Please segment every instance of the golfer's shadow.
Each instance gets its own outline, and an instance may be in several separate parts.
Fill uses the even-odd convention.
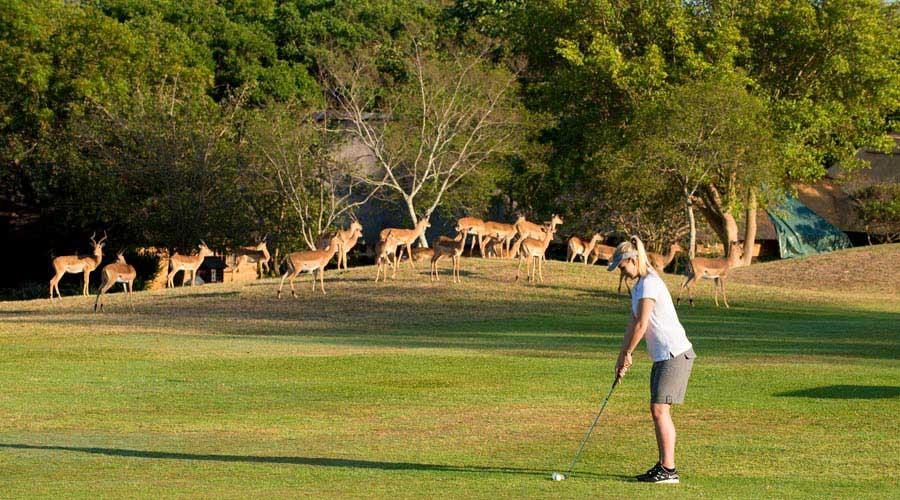
[[[398,471],[452,472],[540,476],[549,478],[550,471],[524,468],[484,466],[463,466],[401,462],[391,462],[321,457],[262,456],[246,455],[195,454],[110,448],[58,446],[0,443],[0,448],[26,450],[65,451],[118,457],[175,460],[189,460],[240,463],[264,463],[346,468],[391,470]],[[575,471],[578,477],[608,478],[611,476],[587,472]]]

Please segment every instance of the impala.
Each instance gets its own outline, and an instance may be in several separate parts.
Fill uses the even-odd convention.
[[[739,242],[733,240],[730,244],[731,250],[727,258],[713,258],[695,257],[689,261],[687,278],[681,286],[676,303],[680,303],[681,293],[684,289],[688,289],[689,302],[693,307],[693,288],[696,284],[698,278],[714,280],[715,303],[718,308],[718,292],[720,287],[726,308],[730,307],[728,303],[725,288],[725,283],[729,270],[741,266],[742,248]]]
[[[648,258],[651,264],[659,273],[663,273],[664,269],[673,261],[678,252],[683,251],[682,247],[677,243],[672,243],[669,247],[669,252],[665,255],[653,252],[648,252]]]
[[[388,233],[392,233],[398,242],[398,246],[406,247],[410,265],[415,268],[413,263],[411,246],[424,232],[430,225],[428,217],[423,217],[416,225],[414,229],[386,228],[380,232],[380,240],[385,240]],[[398,261],[399,256],[399,252],[395,261]]]
[[[452,262],[452,278],[455,283],[461,282],[459,275],[461,256],[465,246],[466,233],[461,228],[457,227],[457,234],[456,239],[439,241],[435,243],[433,256],[431,259],[431,277],[432,281],[439,280],[439,274],[437,268],[437,263],[441,258],[446,256],[451,258]]]
[[[543,226],[527,221],[524,216],[519,216],[515,224],[519,239],[516,240],[511,249],[511,254],[515,256],[519,255],[519,248],[523,241],[528,238],[539,240],[543,238],[544,233]],[[550,222],[547,223],[555,233],[556,226],[564,223],[560,216],[553,214]]]
[[[396,279],[396,269],[399,265],[398,252],[397,248],[400,243],[390,230],[384,238],[377,243],[375,248],[376,262],[377,268],[375,281],[378,281],[383,269],[384,272],[383,282],[387,280],[387,267],[389,264],[392,269],[392,279]],[[392,255],[394,260],[391,260]]]
[[[475,243],[477,238],[479,249],[483,249],[483,239],[485,232],[485,222],[481,219],[473,217],[465,217],[458,219],[457,226],[466,233],[463,244],[465,244],[465,239],[469,235],[473,235],[470,251],[470,257],[473,253]],[[481,256],[484,257],[483,253]]]
[[[594,248],[598,242],[603,240],[603,235],[596,232],[588,242],[577,236],[570,237],[567,243],[567,262],[574,262],[575,258],[581,256],[586,266],[588,259]]]
[[[543,283],[542,268],[542,263],[545,259],[545,253],[552,239],[555,232],[555,228],[552,224],[545,227],[543,231],[543,237],[539,240],[531,238],[525,238],[518,247],[518,255],[520,259],[517,268],[516,281],[518,280],[522,262],[527,260],[526,265],[526,273],[529,277],[529,282],[533,283],[536,268],[541,283]],[[531,268],[529,273],[528,264]]]
[[[266,236],[257,245],[241,247],[236,250],[233,259],[233,279],[235,273],[239,272],[241,266],[247,263],[259,263],[264,273],[267,274],[270,272],[269,261],[271,260],[271,256],[267,248]]]
[[[300,252],[296,252],[286,255],[281,263],[286,266],[286,271],[282,277],[280,285],[276,295],[280,299],[285,279],[289,279],[292,297],[296,297],[294,282],[295,278],[303,271],[308,271],[312,276],[312,290],[314,293],[316,280],[315,272],[318,271],[319,279],[322,293],[326,294],[324,287],[324,270],[328,263],[335,255],[338,252],[340,243],[338,236],[336,234],[330,241],[326,249]]]
[[[213,251],[201,240],[201,244],[198,247],[198,253],[191,255],[183,255],[176,252],[169,259],[167,281],[167,288],[174,288],[174,277],[177,272],[184,271],[182,283],[182,287],[184,287],[189,274],[191,275],[190,282],[193,287],[196,279],[196,273],[206,257],[214,255]]]
[[[89,277],[90,273],[99,266],[102,260],[102,249],[107,238],[105,231],[104,236],[99,242],[95,240],[96,233],[92,234],[90,239],[93,247],[93,253],[90,255],[83,255],[79,254],[75,255],[60,256],[53,259],[52,263],[55,273],[53,277],[50,281],[50,298],[53,299],[55,290],[57,297],[61,299],[61,294],[58,287],[58,283],[66,273],[83,273],[84,282],[83,287],[83,295],[88,296]]]
[[[102,296],[117,283],[121,283],[127,298],[131,303],[133,291],[133,282],[137,274],[135,268],[126,262],[122,252],[117,253],[117,262],[106,265],[101,271],[102,281],[94,306],[94,312],[97,312],[99,304],[99,311],[103,310]]]
[[[484,223],[485,234],[488,235],[495,240],[499,240],[501,243],[501,250],[499,253],[501,257],[507,257],[509,253],[509,248],[513,239],[518,233],[515,225],[489,221]],[[485,250],[482,245],[481,250],[483,256],[485,254]],[[488,242],[484,242],[485,246]]]

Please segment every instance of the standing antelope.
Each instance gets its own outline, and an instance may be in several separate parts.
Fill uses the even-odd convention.
[[[432,281],[439,280],[439,274],[437,268],[437,263],[442,257],[446,256],[452,258],[452,278],[455,283],[461,283],[459,275],[460,263],[462,253],[465,247],[465,242],[466,234],[461,228],[456,226],[457,234],[455,239],[449,241],[445,240],[436,242],[434,249],[434,253],[431,259],[431,277]]]
[[[239,272],[241,266],[246,263],[259,263],[264,273],[267,274],[270,272],[269,261],[271,260],[271,256],[267,248],[266,236],[257,245],[241,247],[237,249],[233,257],[233,272],[232,277],[234,281],[234,274]]]
[[[464,237],[464,243],[469,234],[473,236],[470,251],[470,256],[473,254],[476,238],[480,249],[483,249],[483,239],[485,232],[485,222],[481,219],[470,217],[465,217],[458,219],[457,226],[466,233],[467,237]],[[483,253],[481,256],[484,257]]]
[[[545,253],[555,233],[555,228],[552,224],[543,228],[543,237],[539,240],[531,238],[525,238],[518,248],[519,263],[517,267],[516,281],[518,281],[522,262],[528,260],[526,264],[526,273],[529,277],[529,282],[534,282],[535,268],[537,270],[541,283],[543,283],[542,268],[542,263],[545,259]],[[530,275],[529,273],[528,264],[531,264]]]
[[[102,298],[105,293],[117,283],[121,283],[129,301],[131,303],[133,291],[133,282],[136,277],[136,272],[135,268],[126,262],[121,250],[117,255],[117,262],[106,265],[101,271],[102,281],[94,306],[94,313],[99,309],[102,313],[103,307]]]
[[[348,252],[355,246],[362,235],[363,227],[358,220],[353,220],[347,230],[341,230],[337,232],[339,243],[337,266],[337,269],[341,269],[342,264],[344,269],[348,269],[347,258]]]
[[[576,257],[581,256],[586,266],[588,259],[594,248],[598,242],[603,240],[603,236],[599,233],[595,233],[588,243],[586,241],[577,236],[570,237],[567,243],[567,262],[574,262]]]
[[[380,240],[384,240],[390,231],[398,241],[398,245],[406,248],[409,262],[412,268],[415,268],[412,257],[411,245],[419,238],[430,225],[428,217],[423,217],[416,225],[414,229],[385,228],[380,233]],[[399,249],[398,254],[394,261],[397,262],[399,257]]]
[[[192,288],[196,279],[196,273],[206,257],[214,255],[213,251],[201,240],[201,244],[198,247],[198,253],[191,255],[183,255],[176,252],[169,259],[169,272],[167,276],[167,288],[174,288],[174,277],[177,272],[184,271],[182,283],[182,287],[184,287],[189,274],[191,275],[190,281]]]
[[[663,271],[674,259],[678,252],[683,251],[682,247],[677,243],[672,243],[669,247],[669,252],[665,255],[653,252],[646,253],[651,264],[659,273],[663,273]]]
[[[99,242],[95,240],[96,233],[93,233],[90,239],[93,247],[93,252],[90,256],[81,254],[61,256],[54,258],[52,262],[55,273],[50,282],[50,298],[53,299],[55,290],[56,295],[61,299],[61,294],[58,287],[58,283],[66,273],[83,273],[84,282],[83,287],[83,295],[88,297],[89,276],[92,271],[98,267],[102,260],[102,248],[107,237],[106,232]]]
[[[526,220],[524,216],[519,216],[515,224],[517,232],[519,238],[516,240],[511,249],[511,253],[514,257],[519,255],[519,248],[524,240],[528,238],[540,240],[544,237],[543,226],[532,223]],[[560,216],[553,214],[550,222],[547,223],[555,233],[556,226],[564,223]]]
[[[600,258],[607,261],[611,259],[615,251],[615,247],[609,246],[604,244],[596,243],[590,253],[591,260],[589,264],[593,266]],[[628,279],[623,270],[619,270],[619,281],[617,293],[621,294],[622,285],[625,284],[628,293],[630,294],[630,287]]]
[[[513,238],[518,234],[515,224],[509,224],[489,221],[484,224],[485,234],[489,235],[496,240],[500,240],[501,246],[500,257],[507,257],[509,253],[509,248]],[[481,250],[483,256],[485,252],[483,246]]]
[[[687,280],[682,284],[676,304],[680,303],[681,293],[684,289],[688,290],[690,306],[693,306],[693,288],[696,284],[698,278],[714,280],[715,303],[718,308],[718,293],[720,286],[726,308],[730,307],[727,301],[725,290],[725,281],[730,269],[741,266],[742,248],[739,242],[733,240],[730,244],[730,252],[728,258],[713,258],[695,257],[689,261]]]
[[[390,265],[392,269],[392,279],[396,279],[396,269],[399,265],[398,252],[398,248],[399,242],[390,230],[384,239],[380,240],[375,247],[375,251],[377,268],[375,281],[377,282],[383,269],[384,271],[383,282],[387,280],[387,266]],[[394,261],[390,261],[393,255]]]
[[[280,299],[285,278],[291,277],[289,281],[292,297],[296,297],[294,282],[295,278],[303,271],[309,271],[312,276],[312,291],[315,292],[315,284],[316,280],[315,271],[319,271],[318,272],[322,293],[326,294],[324,287],[324,270],[328,263],[335,255],[338,251],[340,242],[338,236],[335,235],[330,241],[326,249],[291,253],[285,256],[282,262],[286,267],[286,271],[282,277],[280,285],[276,296]]]

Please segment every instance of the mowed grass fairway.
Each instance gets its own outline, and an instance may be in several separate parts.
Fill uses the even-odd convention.
[[[463,284],[450,284],[445,261],[441,283],[429,283],[426,264],[413,273],[405,262],[395,283],[373,283],[374,267],[326,272],[327,297],[309,291],[308,274],[299,285],[299,299],[275,299],[277,280],[138,293],[132,313],[121,294],[109,295],[105,314],[90,313],[94,298],[68,297],[53,306],[48,300],[0,304],[0,496],[185,496],[224,497],[275,496],[499,498],[546,497],[888,497],[898,495],[897,462],[900,450],[900,294],[882,286],[868,291],[802,290],[785,274],[781,287],[729,283],[730,310],[713,307],[710,282],[699,284],[697,307],[678,309],[698,354],[685,405],[675,408],[681,485],[642,485],[630,479],[656,462],[656,448],[647,404],[650,363],[643,344],[636,352],[634,367],[614,394],[571,479],[559,483],[549,480],[550,471],[565,471],[612,380],[613,367],[627,318],[627,298],[614,294],[618,275],[582,265],[548,262],[542,287],[513,283],[514,261],[462,260]],[[897,245],[886,249],[885,262],[897,262]],[[673,294],[682,277],[666,276]]]

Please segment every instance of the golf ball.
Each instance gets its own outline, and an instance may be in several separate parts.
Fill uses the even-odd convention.
[[[557,472],[553,472],[555,473],[552,473],[552,479],[555,481],[561,481],[565,479],[565,476],[562,474]]]

